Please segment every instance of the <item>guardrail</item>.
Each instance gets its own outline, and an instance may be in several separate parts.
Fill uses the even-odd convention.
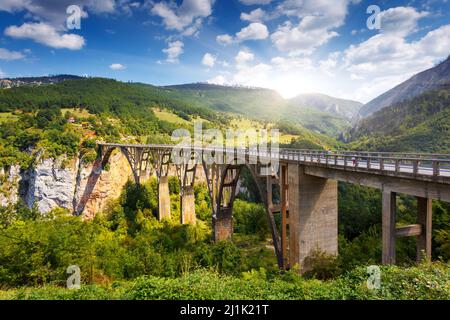
[[[381,152],[343,151],[324,151],[300,149],[280,148],[273,152],[267,149],[249,148],[237,148],[225,147],[221,150],[216,148],[200,147],[194,147],[192,151],[204,152],[206,151],[222,151],[225,154],[231,154],[257,157],[261,159],[274,159],[330,166],[337,168],[348,169],[363,171],[377,172],[381,174],[397,174],[411,176],[419,176],[437,178],[441,178],[450,180],[450,154],[403,153]],[[172,149],[175,145],[158,145],[152,144],[148,145],[138,144],[120,144],[97,142],[101,146],[124,147],[131,147],[155,149]]]
[[[389,172],[417,176],[421,175],[426,176],[450,178],[450,155],[441,154],[438,156],[431,154],[420,154],[420,157],[404,157],[404,154],[385,153],[386,157],[377,153],[359,153],[346,152],[342,153],[328,152],[307,152],[290,149],[291,150],[280,149],[280,159],[310,163],[314,163],[346,168],[360,169],[370,171]],[[418,154],[409,154],[413,156]]]

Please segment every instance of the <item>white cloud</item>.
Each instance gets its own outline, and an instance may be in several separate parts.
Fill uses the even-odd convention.
[[[363,42],[356,45],[350,45],[343,53],[343,67],[348,73],[350,79],[354,81],[359,90],[354,90],[355,97],[364,101],[369,100],[397,85],[417,73],[434,66],[436,62],[445,58],[450,54],[450,25],[445,25],[429,32],[421,38],[413,41],[408,40],[408,35],[417,30],[417,21],[429,14],[425,12],[419,12],[409,7],[398,7],[389,9],[381,13],[381,32]]]
[[[88,0],[85,5],[92,11],[96,13],[108,13],[113,12],[116,8],[116,4],[114,0]]]
[[[231,73],[221,72],[209,82],[224,84],[236,84],[265,87],[275,89],[285,97],[291,97],[300,93],[320,92],[340,97],[366,102],[388,90],[415,74],[433,66],[450,54],[450,24],[442,26],[427,33],[419,39],[411,40],[408,36],[417,30],[421,18],[427,16],[425,12],[413,11],[409,8],[391,8],[389,14],[384,13],[380,33],[360,43],[355,44],[340,52],[330,52],[324,59],[316,59],[311,53],[332,38],[337,36],[336,28],[344,22],[347,10],[346,5],[351,1],[341,1],[341,9],[329,16],[319,17],[312,14],[313,5],[322,6],[326,1],[318,0],[314,3],[307,0],[299,1],[283,1],[286,10],[288,4],[303,4],[302,13],[298,10],[284,11],[283,15],[289,15],[291,22],[283,23],[278,29],[285,27],[282,37],[273,37],[277,30],[272,35],[272,41],[276,41],[285,54],[273,57],[268,61],[261,61],[247,49],[241,49],[235,58],[235,64],[227,70]],[[228,39],[232,42],[238,39]],[[307,11],[304,6],[309,6]]]
[[[217,76],[209,80],[207,80],[207,83],[219,85],[224,85],[230,83],[224,75],[217,75]]]
[[[238,66],[242,65],[253,60],[254,60],[254,54],[249,51],[246,51],[242,50],[236,55],[235,60]]]
[[[271,59],[271,62],[274,67],[277,70],[282,73],[297,69],[306,70],[314,70],[313,62],[310,58],[290,57],[289,58],[277,56]]]
[[[272,70],[272,66],[264,63],[258,63],[254,65],[247,65],[245,64],[238,66],[237,72],[233,76],[232,83],[258,87],[268,87],[268,83],[270,83],[270,71]]]
[[[344,63],[348,71],[358,77],[370,78],[403,75],[407,77],[420,71],[433,66],[434,62],[447,56],[450,52],[450,25],[445,25],[427,33],[424,37],[416,41],[409,42],[397,33],[383,33],[376,35],[357,45],[352,45],[344,51]]]
[[[450,24],[441,27],[427,33],[418,43],[419,49],[422,54],[429,55],[433,57],[439,58],[443,58],[447,57],[450,53]]]
[[[214,67],[216,61],[216,57],[213,55],[209,53],[207,53],[203,56],[202,60],[202,64],[210,68]]]
[[[236,34],[236,40],[240,42],[240,41],[251,40],[261,40],[266,39],[269,35],[269,33],[267,27],[263,24],[258,22],[254,22],[244,28]]]
[[[271,3],[272,0],[239,0],[242,4],[247,5],[265,5]]]
[[[36,20],[50,24],[54,27],[59,30],[65,29],[65,23],[67,16],[66,9],[71,5],[75,4],[86,10],[88,10],[96,14],[111,13],[115,11],[117,7],[115,0],[77,0],[76,3],[72,0],[45,1],[39,0],[2,0],[0,3],[0,11],[15,12],[26,11],[29,17],[31,17]],[[83,17],[87,17],[87,12],[83,11]],[[121,3],[126,3],[123,1],[118,1]]]
[[[260,22],[265,20],[266,18],[266,12],[260,8],[254,10],[249,13],[241,13],[240,18],[240,19],[244,21],[255,22]]]
[[[319,63],[319,67],[321,71],[327,74],[332,77],[334,76],[333,69],[337,68],[338,63],[338,59],[342,53],[338,52],[333,52],[329,54],[327,59],[325,60],[321,60]]]
[[[325,44],[332,38],[338,36],[338,33],[334,30],[344,24],[348,9],[348,5],[353,2],[350,0],[335,0],[332,5],[328,0],[305,0],[301,1],[295,0],[286,0],[276,7],[277,14],[299,19],[298,23],[294,23],[289,20],[280,25],[277,29],[271,36],[272,42],[279,51],[287,52],[292,56],[304,54],[305,55],[311,54],[319,47]]]
[[[182,33],[183,36],[187,36],[198,35],[200,29],[203,23],[203,21],[201,18],[197,18],[192,25],[186,28]]]
[[[58,31],[51,25],[42,22],[40,23],[25,23],[20,26],[10,26],[5,29],[5,35],[15,38],[22,39],[31,39],[39,43],[53,48],[62,49],[79,50],[85,45],[85,41],[83,37],[75,34],[65,34]]]
[[[11,51],[7,49],[1,48],[0,49],[0,60],[6,60],[10,61],[11,60],[17,60],[25,58],[25,56],[23,53],[15,51]]]
[[[6,73],[4,73],[0,68],[0,78],[2,78],[6,77]]]
[[[165,27],[170,30],[176,30],[182,32],[187,28],[189,29],[188,34],[194,34],[201,25],[201,19],[210,16],[212,13],[212,7],[215,0],[185,0],[178,6],[173,2],[159,2],[152,5],[151,13],[162,18]]]
[[[319,29],[304,31],[302,27],[298,26],[293,26],[291,22],[287,22],[283,25],[278,27],[277,31],[271,35],[271,39],[276,48],[281,51],[286,52],[291,56],[295,56],[303,54],[306,55],[312,54],[316,49],[326,43],[332,38],[338,36],[336,32],[323,29]]]
[[[108,67],[112,70],[122,70],[126,68],[125,66],[119,63],[114,63],[112,64]]]
[[[228,45],[232,43],[233,41],[233,37],[227,34],[221,34],[223,35],[218,35],[216,38],[216,40],[219,44],[224,45]]]
[[[168,44],[168,48],[161,50],[168,55],[167,56],[166,62],[171,63],[177,63],[179,62],[178,57],[184,52],[183,48],[185,44],[181,41],[177,40],[178,41],[169,42]]]
[[[428,15],[428,12],[418,12],[415,8],[409,7],[394,7],[396,8],[391,8],[380,13],[380,20],[381,32],[386,33],[393,33],[402,36],[409,34],[417,29],[417,24],[418,20]]]

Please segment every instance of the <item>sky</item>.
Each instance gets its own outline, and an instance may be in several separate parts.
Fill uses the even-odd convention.
[[[434,66],[450,55],[450,0],[403,1],[327,0],[117,0],[0,0],[0,77],[42,76],[52,74],[70,74],[113,78],[118,80],[163,85],[198,82],[271,88],[277,90],[285,99],[304,93],[322,93],[337,97],[356,100],[365,103],[419,72]]]

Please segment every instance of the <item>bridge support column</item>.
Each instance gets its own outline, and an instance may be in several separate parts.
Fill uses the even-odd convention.
[[[159,212],[159,220],[161,221],[162,219],[170,217],[170,198],[169,187],[168,176],[161,176],[159,180],[158,188]]]
[[[395,264],[396,256],[396,193],[389,190],[383,190],[382,195],[382,264]]]
[[[220,208],[218,213],[217,213],[215,218],[213,218],[213,233],[214,241],[220,241],[227,240],[231,239],[233,232],[233,225],[232,208]]]
[[[432,239],[432,198],[427,198],[417,197],[418,212],[417,223],[421,225],[421,234],[417,238],[417,261],[420,262],[424,258],[431,261]]]
[[[290,243],[289,247],[290,265],[292,268],[296,263],[302,268],[302,272],[307,271],[308,266],[304,266],[304,261],[314,250],[318,249],[329,254],[337,255],[338,251],[338,216],[337,193],[337,181],[308,175],[304,173],[304,167],[296,164],[288,164],[288,182],[289,186],[288,190],[289,202],[289,229],[290,233],[289,238]]]
[[[182,194],[180,201],[181,205],[181,215],[180,219],[182,224],[195,224],[196,222],[195,205],[195,200],[194,187],[192,186],[186,186],[183,191]]]

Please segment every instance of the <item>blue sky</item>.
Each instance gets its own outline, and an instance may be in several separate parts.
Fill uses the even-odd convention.
[[[429,68],[450,55],[450,0],[414,1],[314,0],[183,0],[171,1],[149,0],[144,1],[120,0],[0,0],[0,77],[35,76],[60,73],[107,77],[125,81],[136,81],[160,85],[196,82],[207,82],[223,84],[237,84],[273,88],[286,97],[307,92],[318,92],[366,102],[420,71]],[[81,11],[81,29],[67,28],[67,7],[77,5]],[[366,12],[369,5],[377,5],[381,11],[379,15],[380,29],[369,30],[366,22],[370,15]]]

